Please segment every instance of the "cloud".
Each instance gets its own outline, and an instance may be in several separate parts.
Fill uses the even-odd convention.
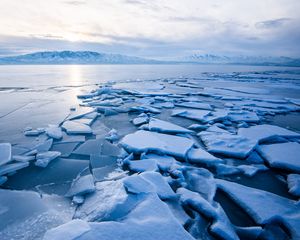
[[[79,1],[73,0],[75,1],[64,1],[65,4],[73,5],[77,6],[86,4],[88,2],[84,1]]]
[[[278,19],[269,20],[267,21],[258,22],[254,25],[258,28],[262,28],[265,29],[276,28],[280,27],[286,24],[286,23],[291,21],[293,19],[289,18],[280,18]]]
[[[220,54],[226,53],[266,55],[295,55],[299,53],[299,42],[300,17],[297,10],[300,6],[300,0],[280,0],[272,1],[250,0],[229,0],[225,2],[220,0],[189,0],[188,3],[180,0],[113,0],[53,0],[49,3],[45,1],[25,0],[26,4],[21,5],[18,0],[0,0],[0,38],[1,54],[42,50],[68,49],[75,50],[91,50],[135,55],[143,57],[147,56],[165,58],[186,55],[199,51],[200,52]]]

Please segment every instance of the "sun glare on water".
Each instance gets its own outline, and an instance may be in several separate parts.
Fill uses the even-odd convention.
[[[72,85],[77,86],[82,84],[82,77],[81,70],[80,66],[76,65],[69,65],[71,66],[67,66],[69,67],[70,81]]]

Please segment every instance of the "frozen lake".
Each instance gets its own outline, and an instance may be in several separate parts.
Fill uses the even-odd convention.
[[[4,66],[0,66],[0,141],[8,141],[16,143],[23,141],[23,131],[25,127],[44,127],[50,123],[57,123],[63,120],[68,112],[71,106],[78,104],[76,95],[83,91],[93,89],[95,85],[104,84],[107,82],[119,82],[176,78],[183,77],[193,78],[203,82],[205,86],[228,86],[228,84],[256,87],[264,87],[272,89],[272,94],[280,96],[291,97],[300,97],[298,82],[300,78],[299,72],[299,68],[292,68],[264,66],[245,66],[223,65],[18,65]],[[292,85],[277,86],[276,79],[287,82],[295,82],[298,88],[291,87]]]
[[[300,69],[277,67],[196,65],[146,65],[0,66],[0,240],[17,239],[64,239],[72,233],[71,239],[113,239],[117,236],[121,239],[221,239],[225,240],[252,239],[299,239],[300,193]]]

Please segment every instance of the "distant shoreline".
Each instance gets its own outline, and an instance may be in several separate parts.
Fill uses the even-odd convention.
[[[218,65],[223,66],[221,65],[228,66],[261,66],[286,67],[295,67],[299,69],[300,65],[295,65],[275,64],[254,64],[234,63],[207,63],[187,62],[166,62],[164,63],[0,63],[0,66],[17,66],[17,65],[21,66],[44,65],[44,66],[51,65],[213,65]]]
[[[253,56],[234,56],[232,57],[207,54],[203,55],[195,55],[184,57],[175,58],[167,60],[161,60],[144,58],[119,54],[102,53],[87,51],[48,51],[44,52],[38,52],[22,55],[4,57],[0,58],[0,65],[231,65],[254,66],[272,66],[295,67],[300,67],[300,59],[296,58],[283,57]]]

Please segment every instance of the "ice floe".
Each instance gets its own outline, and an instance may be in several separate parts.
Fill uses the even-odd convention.
[[[238,129],[238,135],[245,137],[258,141],[259,143],[262,142],[267,141],[273,138],[279,137],[290,138],[300,138],[300,134],[284,128],[278,126],[265,124],[261,124],[263,125],[258,125],[247,128],[242,128]]]
[[[204,131],[198,134],[209,152],[214,153],[220,154],[231,157],[244,158],[246,158],[257,144],[257,141],[248,138],[243,136],[230,134],[228,133],[220,133]]]
[[[153,172],[145,172],[138,175],[134,175],[126,178],[125,180],[124,178],[124,186],[128,192],[136,194],[145,193],[157,193],[160,198],[163,199],[172,199],[176,198],[176,195],[166,181],[159,173]]]
[[[204,110],[188,110],[182,109],[184,110],[174,110],[172,114],[172,116],[177,116],[186,118],[199,121],[202,122],[208,122],[205,119],[206,116],[210,114],[210,111]]]
[[[16,163],[12,163],[0,166],[0,176],[3,175],[12,174],[10,173],[15,173],[15,171],[25,168],[29,166],[29,162],[20,162]]]
[[[60,127],[55,125],[49,125],[47,129],[46,127],[46,134],[50,137],[54,139],[58,139],[57,140],[62,138],[63,136],[63,135],[62,131]]]
[[[145,160],[146,161],[151,160],[155,161],[160,171],[166,172],[170,170],[173,165],[176,161],[174,157],[166,155],[147,154],[146,154],[144,154],[141,156],[141,160]]]
[[[191,148],[189,152],[188,153],[187,158],[190,163],[199,164],[213,165],[218,163],[222,163],[223,161],[223,160],[214,156],[203,149],[199,148]]]
[[[252,217],[257,224],[266,224],[274,222],[278,222],[287,228],[292,236],[292,239],[296,239],[300,238],[299,221],[300,208],[296,202],[292,200],[261,190],[255,189],[248,187],[235,183],[223,180],[216,180],[218,187],[224,191],[231,198]]]
[[[6,182],[7,181],[7,177],[5,176],[0,176],[0,186]]]
[[[54,240],[52,239],[61,240],[73,240],[79,237],[85,233],[91,230],[91,228],[87,222],[79,219],[75,219],[63,225],[51,229],[47,231],[43,238],[43,240]]]
[[[5,164],[9,162],[10,162],[11,158],[11,144],[9,143],[0,143],[0,166]]]
[[[179,103],[176,103],[175,106],[182,107],[193,108],[207,110],[213,110],[213,109],[210,104],[197,102],[183,102]]]
[[[287,178],[288,187],[289,189],[289,193],[290,193],[298,197],[300,197],[300,175],[298,174],[289,174]]]
[[[112,144],[105,140],[101,139],[90,139],[92,140],[88,140],[81,145],[73,152],[74,154],[83,155],[89,155],[87,156],[94,155],[108,155],[117,156],[120,154],[120,150],[116,145]]]
[[[128,162],[128,167],[131,171],[136,172],[154,171],[159,171],[156,160],[152,159],[146,159],[148,160],[131,161]]]
[[[150,118],[149,123],[147,124],[142,125],[141,129],[152,131],[163,133],[174,133],[172,134],[179,133],[192,133],[194,132],[190,130],[169,122],[154,118]]]
[[[36,160],[35,165],[39,167],[47,167],[47,166],[51,161],[55,159],[61,155],[61,153],[56,151],[48,151],[46,152],[38,153],[36,156]]]
[[[95,110],[94,108],[88,107],[79,107],[81,108],[77,108],[76,111],[72,111],[68,117],[69,121],[70,120],[78,119],[86,115],[93,113]]]
[[[74,180],[69,190],[66,194],[67,197],[72,197],[76,195],[82,195],[96,191],[95,190],[95,188],[93,176],[90,173],[89,175],[81,176],[80,176]]]
[[[51,150],[52,151],[56,151],[61,153],[61,157],[69,157],[77,146],[78,146],[79,142],[58,142],[54,144],[53,143]]]
[[[111,181],[105,181],[96,183],[95,191],[92,193],[86,196],[84,203],[76,209],[75,218],[79,218],[88,221],[100,221],[110,216],[110,214],[114,211],[118,204],[121,204],[125,202],[127,198],[127,195],[125,189],[121,180]]]
[[[270,166],[276,168],[278,168],[300,173],[300,162],[299,160],[300,144],[295,142],[287,142],[289,143],[284,143],[265,145],[260,145],[258,149],[259,152]]]
[[[159,198],[153,194],[147,194],[142,202],[138,203],[136,207],[122,220],[118,221],[112,221],[89,223],[91,230],[76,238],[77,240],[98,239],[108,240],[113,239],[117,240],[132,239],[143,239],[147,240],[154,239],[171,239],[178,240],[182,239],[191,240],[193,239],[180,224],[174,216],[166,204],[159,200]],[[60,230],[59,235],[55,235],[55,237],[68,236],[69,226],[64,229],[64,224]]]
[[[144,152],[154,152],[162,154],[166,154],[184,158],[190,148],[194,145],[193,141],[187,138],[183,137],[164,134],[148,131],[140,130],[134,133],[126,135],[121,141],[121,145],[129,152],[143,153]]]
[[[27,191],[16,191],[4,189],[0,189],[0,197],[1,201],[0,212],[0,235],[2,240],[15,239],[22,239],[26,240],[37,239],[42,239],[45,232],[50,229],[65,223],[71,221],[74,213],[74,207],[70,206],[69,201],[61,197],[54,195],[43,195],[42,197],[37,192]]]
[[[132,120],[133,124],[137,126],[147,123],[148,123],[149,119],[149,116],[147,114],[143,113],[141,114],[137,117]]]
[[[228,118],[230,121],[237,122],[247,122],[258,123],[260,120],[256,113],[247,111],[235,111],[237,112],[232,111],[228,114]]]
[[[92,132],[92,130],[88,125],[74,121],[65,121],[62,126],[63,129],[69,134],[91,134]]]
[[[235,240],[239,239],[232,225],[224,212],[219,204],[217,203],[212,204],[205,199],[199,194],[195,192],[188,190],[184,188],[179,188],[177,191],[184,206],[188,207],[198,212],[203,215],[207,218],[211,220],[212,222],[211,226],[209,227],[210,231],[222,239]]]

